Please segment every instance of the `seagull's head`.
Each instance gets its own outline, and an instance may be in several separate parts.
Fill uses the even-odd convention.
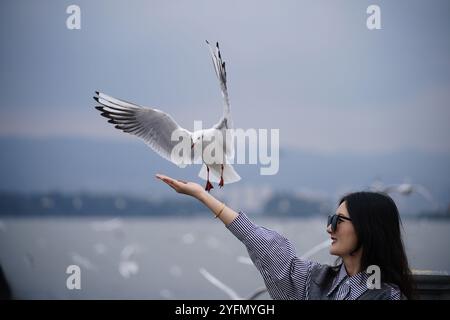
[[[203,133],[201,131],[197,131],[192,134],[191,141],[191,149],[193,149],[196,143],[200,141],[203,136]]]

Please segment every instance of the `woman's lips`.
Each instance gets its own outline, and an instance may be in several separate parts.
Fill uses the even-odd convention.
[[[332,243],[330,244],[334,244],[337,240],[336,238],[332,237],[331,236]]]

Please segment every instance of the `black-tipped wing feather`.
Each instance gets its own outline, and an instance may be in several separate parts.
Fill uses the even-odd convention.
[[[225,63],[222,59],[218,43],[217,42],[215,48],[211,46],[208,41],[206,41],[209,47],[213,64],[215,71],[220,83],[221,89],[225,99],[228,99],[226,74]]]
[[[142,107],[126,101],[114,98],[100,92],[96,92],[97,95],[93,98],[101,105],[94,107],[100,111],[102,116],[108,119],[108,122],[113,124],[118,129],[130,134],[132,134],[142,139],[156,152],[166,159],[177,164],[170,156],[174,146],[180,142],[171,140],[172,134],[175,130],[179,130],[187,137],[191,137],[191,132],[182,128],[175,122],[171,116],[157,109]]]
[[[208,45],[210,52],[215,72],[219,82],[222,94],[224,101],[224,105],[223,116],[215,126],[214,124],[214,128],[219,129],[229,129],[233,127],[232,122],[230,111],[230,106],[227,87],[227,75],[225,65],[225,63],[222,59],[218,42],[215,47],[211,46],[207,40],[206,42]]]

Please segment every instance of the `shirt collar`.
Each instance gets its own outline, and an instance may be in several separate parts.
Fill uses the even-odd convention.
[[[339,271],[333,282],[333,284],[327,295],[328,296],[330,296],[345,278],[348,277],[344,264],[342,263],[340,267]]]
[[[359,298],[364,292],[368,290],[367,284],[368,274],[363,271],[356,274],[350,277],[347,272],[344,264],[342,262],[339,272],[334,281],[332,286],[327,295],[328,297],[335,291],[338,286],[342,284],[343,280],[346,279],[349,281],[350,293],[350,299],[355,300]]]

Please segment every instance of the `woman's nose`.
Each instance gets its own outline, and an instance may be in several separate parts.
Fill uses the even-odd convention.
[[[332,225],[328,225],[326,229],[326,230],[330,235],[332,233],[331,226]]]

